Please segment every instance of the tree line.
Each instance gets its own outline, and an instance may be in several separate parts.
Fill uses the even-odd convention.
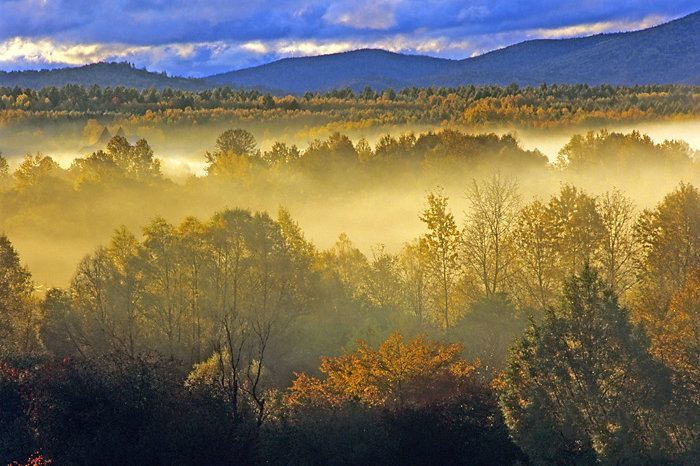
[[[668,85],[625,86],[549,85],[522,88],[513,84],[509,86],[467,86],[451,88],[409,88],[398,90],[388,89],[378,92],[368,87],[358,94],[347,88],[321,93],[307,93],[302,96],[277,96],[255,90],[224,87],[199,91],[144,89],[70,85],[37,89],[0,87],[0,110],[4,110],[0,121],[7,123],[16,122],[67,121],[100,117],[119,118],[144,125],[155,120],[161,123],[215,122],[224,117],[244,120],[252,114],[258,120],[293,119],[311,115],[332,121],[342,114],[342,121],[436,124],[444,121],[467,125],[482,125],[490,123],[510,123],[529,126],[555,126],[592,123],[603,121],[636,121],[662,118],[691,117],[698,114],[698,89],[692,86]]]
[[[348,136],[337,132],[326,138],[312,140],[305,149],[278,140],[267,149],[261,151],[253,134],[246,130],[238,128],[225,131],[216,139],[213,150],[205,152],[207,174],[214,177],[233,179],[261,174],[270,169],[274,172],[283,169],[316,173],[326,176],[333,170],[354,167],[377,171],[403,163],[413,164],[425,168],[435,165],[448,168],[452,165],[492,165],[510,171],[529,169],[545,172],[550,165],[546,156],[537,150],[524,150],[513,135],[472,134],[450,129],[418,134],[408,133],[398,136],[385,135],[372,147],[364,137],[354,143]],[[161,164],[144,138],[131,143],[125,136],[116,135],[103,148],[84,157],[77,157],[68,169],[61,168],[49,155],[28,154],[12,173],[7,161],[0,152],[0,188],[14,188],[20,191],[43,179],[52,178],[58,183],[62,181],[73,185],[122,183],[126,180],[150,183],[164,181]],[[696,171],[696,152],[685,141],[669,139],[657,144],[648,136],[635,131],[626,134],[602,130],[573,136],[561,150],[554,166],[559,169],[577,174],[620,170],[629,173],[642,170]]]

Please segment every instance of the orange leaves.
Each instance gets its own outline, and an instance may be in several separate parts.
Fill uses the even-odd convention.
[[[53,464],[52,460],[46,457],[39,452],[36,452],[30,456],[24,463],[17,462],[17,461],[10,463],[10,466],[47,466]]]
[[[348,401],[356,401],[373,406],[421,404],[450,394],[457,390],[461,382],[470,380],[478,364],[470,364],[460,358],[462,346],[458,344],[445,344],[429,340],[423,335],[407,342],[400,333],[393,333],[375,350],[365,342],[360,342],[358,347],[353,353],[323,359],[319,370],[326,376],[323,380],[303,374],[298,375],[286,398],[287,404],[324,404],[336,406]]]
[[[694,270],[689,273],[684,287],[677,291],[672,298],[668,311],[656,327],[656,331],[652,335],[652,352],[666,364],[683,373],[696,373],[696,376],[700,374],[697,364],[697,359],[700,354],[700,270]]]

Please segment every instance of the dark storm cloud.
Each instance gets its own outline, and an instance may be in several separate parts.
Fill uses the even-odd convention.
[[[592,33],[645,25],[644,20],[660,21],[684,15],[697,9],[697,1],[552,1],[479,0],[471,1],[441,0],[348,0],[332,2],[316,0],[241,1],[201,0],[108,0],[0,0],[0,67],[6,69],[79,62],[81,57],[100,59],[120,58],[181,74],[192,74],[241,67],[282,56],[341,50],[359,46],[374,46],[443,56],[458,57],[534,37]]]

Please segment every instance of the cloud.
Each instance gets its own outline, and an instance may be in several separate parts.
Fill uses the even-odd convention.
[[[567,0],[252,0],[239,1],[218,0],[0,0],[0,70],[81,64],[101,60],[122,59],[159,71],[165,70],[173,74],[197,76],[260,64],[282,57],[337,52],[360,48],[384,48],[392,51],[427,54],[451,58],[462,58],[528,39],[566,37],[643,28],[697,10],[697,0],[677,0],[673,2],[650,2],[646,0],[618,0],[614,2]]]
[[[100,61],[110,58],[122,58],[139,51],[142,47],[127,46],[119,44],[65,44],[57,43],[50,39],[41,39],[35,40],[16,37],[0,43],[0,63],[12,63],[20,61],[26,63],[59,64],[77,65],[89,62]]]
[[[630,31],[642,29],[654,26],[669,20],[668,16],[652,15],[638,21],[604,21],[593,23],[559,27],[555,28],[543,29],[542,28],[531,30],[530,33],[533,37],[542,38],[558,38],[575,37],[605,33]]]
[[[125,60],[150,63],[156,69],[164,67],[158,65],[174,64],[179,61],[188,61],[203,53],[210,55],[227,47],[223,44],[207,43],[173,44],[153,46],[134,45],[114,43],[110,44],[88,43],[59,43],[47,38],[34,40],[17,37],[0,43],[0,65],[11,64],[20,69],[34,68],[38,65],[48,66],[55,65],[80,65],[92,62]]]
[[[362,0],[354,2],[338,2],[331,5],[323,16],[323,20],[331,24],[347,26],[354,29],[385,30],[390,28],[396,25],[396,10],[401,4],[401,0]]]
[[[250,41],[252,42],[247,42],[241,45],[241,49],[257,54],[266,54],[270,51],[268,46],[261,41]]]
[[[435,55],[453,54],[462,57],[473,49],[471,42],[466,40],[452,40],[447,37],[434,37],[412,36],[400,34],[374,38],[367,40],[360,39],[346,40],[278,40],[265,42],[261,41],[247,42],[235,47],[252,53],[265,56],[270,55],[277,57],[292,57],[328,54],[344,52],[352,50],[372,48],[398,52],[408,52]]]

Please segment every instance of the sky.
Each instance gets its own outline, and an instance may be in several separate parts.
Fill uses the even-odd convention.
[[[100,61],[127,61],[154,71],[165,71],[172,75],[199,77],[261,64],[285,57],[325,54],[364,48],[380,48],[393,51],[451,58],[464,58],[525,40],[539,38],[560,38],[641,29],[686,15],[700,9],[697,0],[571,0],[318,0],[234,1],[212,0],[0,0],[0,70],[38,69],[80,65]]]

